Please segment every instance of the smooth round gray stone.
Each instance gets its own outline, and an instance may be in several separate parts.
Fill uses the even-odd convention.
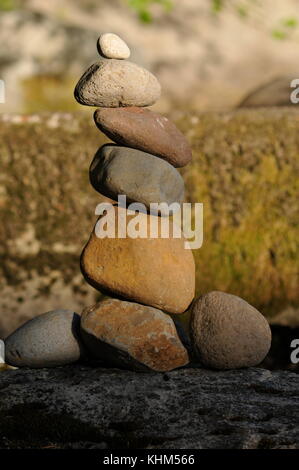
[[[180,204],[184,197],[184,182],[179,172],[171,165],[165,161],[155,156],[135,149],[108,144],[100,148],[96,154],[90,168],[90,180],[92,185],[97,191],[106,196],[117,201],[118,195],[126,195],[128,203],[132,202],[136,202],[144,204],[148,210],[151,203],[161,203],[165,202],[169,205],[176,202]],[[169,215],[163,209],[162,207],[161,215]]]
[[[127,60],[108,59],[102,58],[91,66],[83,75],[80,79],[75,88],[75,98],[80,104],[92,106],[105,107],[138,106],[149,106],[155,103],[159,99],[161,92],[161,87],[155,76],[145,69]]]
[[[5,341],[5,362],[16,367],[26,367],[37,368],[58,366],[75,362],[80,358],[82,350],[79,338],[80,324],[80,316],[75,312],[68,310],[53,310],[40,315],[27,322],[10,335]]]

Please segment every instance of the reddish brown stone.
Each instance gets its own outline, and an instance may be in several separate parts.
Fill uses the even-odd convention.
[[[150,153],[165,160],[176,167],[182,167],[186,165],[191,161],[192,155],[191,149],[187,141],[184,136],[170,120],[163,116],[146,109],[137,107],[128,107],[126,108],[103,108],[97,109],[94,115],[95,122],[98,128],[112,140],[118,144],[130,147]]]
[[[179,338],[173,321],[170,316],[155,308],[116,299],[107,299],[93,306],[87,308],[82,312],[81,325],[82,338],[87,348],[94,357],[114,365],[131,369],[142,370],[151,369],[157,371],[168,371],[186,365],[189,361],[188,354]]]

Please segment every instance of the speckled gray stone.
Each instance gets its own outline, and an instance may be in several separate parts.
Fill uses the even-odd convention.
[[[117,201],[118,195],[127,195],[127,202],[136,202],[143,203],[148,209],[151,203],[160,203],[164,202],[168,204],[176,203],[181,203],[184,197],[184,182],[179,172],[171,165],[165,161],[150,154],[134,149],[112,145],[105,145],[99,149],[95,156],[90,168],[90,181],[94,188],[100,193]],[[167,215],[167,211],[161,210],[162,215]]]
[[[191,317],[190,332],[194,350],[198,358],[204,366],[219,369],[229,369],[254,366],[262,362],[269,350],[271,345],[271,331],[268,322],[262,314],[244,300],[236,296],[217,291],[213,291],[195,300],[191,309]]]
[[[54,310],[38,316],[27,322],[10,335],[5,341],[5,361],[9,364],[18,367],[28,367],[37,368],[57,366],[75,362],[80,358],[82,351],[82,347],[79,339],[80,325],[80,316],[74,312],[69,310]]]
[[[155,103],[159,99],[161,92],[161,87],[155,76],[145,69],[127,60],[108,59],[102,58],[91,66],[83,75],[80,79],[75,88],[75,98],[80,104],[92,106],[105,107],[136,106],[149,106]]]

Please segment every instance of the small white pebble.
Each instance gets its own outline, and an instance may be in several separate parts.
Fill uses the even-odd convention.
[[[130,50],[126,43],[118,36],[113,33],[103,33],[99,38],[97,44],[99,54],[107,58],[114,59],[128,59],[130,56]]]

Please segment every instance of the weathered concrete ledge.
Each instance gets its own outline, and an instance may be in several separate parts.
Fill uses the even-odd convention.
[[[257,368],[219,372],[193,368],[187,368],[163,374],[153,373],[139,373],[79,365],[55,369],[6,371],[0,374],[0,448],[52,447],[57,448],[130,448],[198,449],[235,448],[249,449],[256,448],[299,448],[299,376],[291,372],[273,372]]]

